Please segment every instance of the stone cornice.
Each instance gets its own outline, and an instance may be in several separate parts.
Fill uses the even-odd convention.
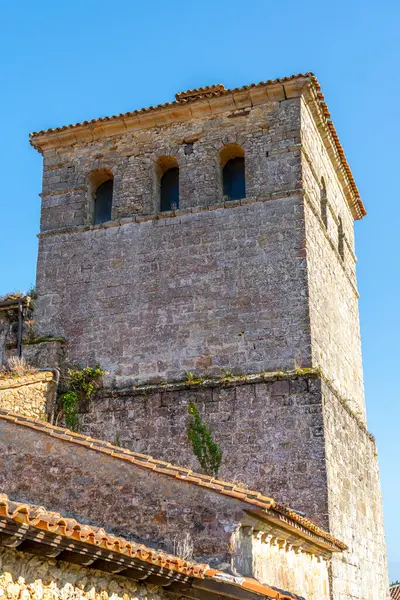
[[[80,142],[89,142],[105,137],[121,134],[132,131],[170,125],[195,118],[202,118],[213,115],[241,110],[271,101],[280,101],[300,96],[304,87],[310,84],[312,74],[304,74],[273,80],[229,90],[222,89],[217,92],[192,95],[185,99],[146,108],[109,117],[100,118],[71,125],[30,133],[30,142],[40,153],[49,149],[66,146]],[[185,96],[186,92],[178,94]]]
[[[123,226],[124,225],[134,223],[141,223],[151,221],[164,221],[167,219],[178,218],[184,215],[232,208],[240,205],[243,206],[271,201],[297,197],[303,197],[305,193],[301,187],[296,189],[280,192],[275,192],[259,197],[248,197],[241,200],[227,201],[203,207],[181,208],[174,211],[167,211],[159,213],[145,214],[140,214],[113,220],[97,225],[87,224],[44,231],[38,234],[39,239],[51,236],[58,235],[76,233]]]

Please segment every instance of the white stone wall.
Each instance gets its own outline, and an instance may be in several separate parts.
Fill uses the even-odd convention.
[[[302,596],[307,600],[327,600],[331,597],[329,592],[330,588],[329,575],[329,556],[323,557],[307,552],[271,535],[260,532],[253,534],[246,535],[246,529],[236,531],[233,537],[234,557],[234,568],[238,573],[253,577],[264,584]]]
[[[305,103],[302,107],[302,137],[305,156],[303,160],[303,178],[306,195],[304,202],[309,304],[312,344],[312,360],[315,367],[320,366],[327,378],[332,380],[343,396],[349,399],[352,409],[365,420],[365,409],[357,290],[355,273],[354,238],[354,225],[352,216],[342,188],[316,125]],[[320,183],[322,176],[325,180],[328,202],[328,228],[325,227],[321,217],[320,202]],[[342,216],[344,236],[344,261],[338,251],[338,231],[337,222],[338,215]]]
[[[325,446],[328,487],[329,525],[331,533],[348,545],[349,549],[342,554],[334,556],[332,562],[332,587],[334,600],[386,600],[388,593],[388,578],[382,502],[377,451],[375,443],[351,414],[347,405],[342,403],[327,385],[323,382],[322,389],[324,400]]]

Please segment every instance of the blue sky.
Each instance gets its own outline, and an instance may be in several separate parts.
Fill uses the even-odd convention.
[[[369,428],[377,437],[380,456],[391,579],[400,579],[400,523],[398,518],[400,437],[399,350],[400,325],[399,215],[398,184],[400,155],[399,83],[400,45],[399,37],[400,6],[396,1],[338,0],[323,3],[316,0],[261,1],[221,0],[147,2],[115,0],[22,1],[2,3],[0,10],[0,120],[0,162],[2,169],[0,236],[0,293],[29,289],[35,279],[41,179],[41,157],[29,145],[28,132],[106,115],[114,114],[172,100],[176,92],[218,82],[230,87],[313,70],[320,80],[338,132],[369,215],[356,225],[356,240],[364,364]]]

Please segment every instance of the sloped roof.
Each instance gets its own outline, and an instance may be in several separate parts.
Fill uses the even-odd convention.
[[[101,453],[129,462],[137,467],[152,471],[153,473],[168,476],[180,481],[205,488],[212,492],[239,500],[262,512],[289,524],[305,534],[329,543],[331,551],[339,551],[347,549],[346,545],[305,517],[286,507],[279,504],[273,499],[257,491],[245,488],[231,482],[226,482],[210,476],[197,473],[190,469],[178,466],[156,459],[152,457],[121,448],[110,443],[79,434],[37,419],[22,416],[10,411],[0,410],[0,420],[10,421],[18,425],[38,431],[69,443],[76,444]]]
[[[147,573],[154,573],[153,567],[158,567],[163,570],[156,572],[161,576],[171,571],[185,576],[185,582],[190,578],[212,580],[232,589],[227,595],[235,597],[234,588],[239,588],[275,600],[289,600],[296,599],[301,600],[299,596],[261,584],[257,580],[246,577],[236,577],[222,571],[211,569],[208,565],[184,560],[178,557],[113,535],[102,529],[79,523],[75,519],[62,517],[59,513],[49,511],[44,507],[11,500],[4,494],[0,494],[0,523],[5,520],[26,526],[24,529],[19,527],[18,532],[13,531],[13,547],[19,547],[24,550],[23,544],[28,528],[33,528],[58,537],[48,538],[41,536],[34,536],[36,546],[29,545],[27,552],[37,550],[37,544],[48,544],[52,546],[51,552],[54,557],[54,546],[59,545],[59,553],[63,552],[63,560],[68,561],[68,552],[64,551],[66,547],[60,541],[64,538],[70,543],[67,547],[70,551],[75,553],[82,549],[82,545],[95,547],[106,551],[109,563],[113,563],[113,553],[132,559],[148,565],[148,571],[144,565],[141,578],[146,582]],[[103,555],[95,553],[92,564],[98,569],[98,557]],[[90,555],[85,556],[86,562],[81,564],[90,567]],[[7,531],[0,540],[7,545]],[[131,573],[130,568],[131,563],[126,562],[127,574]],[[124,577],[124,569],[120,573]],[[163,585],[161,578],[159,585]],[[139,566],[136,561],[134,565]],[[135,572],[140,573],[139,569]]]
[[[227,89],[221,84],[199,88],[177,93],[174,101],[127,112],[112,116],[103,117],[30,133],[30,143],[41,152],[41,141],[50,136],[56,138],[65,132],[72,132],[81,129],[143,116],[153,113],[192,104],[206,100],[212,103],[213,99],[238,95],[248,92],[253,93],[261,88],[271,88],[281,85],[304,81],[309,83],[313,89],[316,101],[323,119],[329,130],[334,146],[347,178],[350,188],[355,199],[354,208],[357,219],[361,218],[367,214],[362,201],[354,178],[338,136],[318,80],[311,71],[304,74],[296,74],[286,77],[255,83],[232,89]]]
[[[400,584],[398,583],[391,586],[390,587],[390,596],[391,600],[400,600]]]

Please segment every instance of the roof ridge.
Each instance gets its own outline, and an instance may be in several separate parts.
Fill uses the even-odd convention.
[[[170,476],[178,480],[197,485],[219,494],[244,502],[267,512],[271,509],[289,518],[308,530],[341,549],[347,549],[346,545],[305,517],[279,504],[272,498],[264,495],[259,491],[242,487],[233,482],[226,482],[210,476],[196,472],[189,468],[177,466],[165,461],[159,460],[149,455],[140,454],[127,449],[123,449],[108,442],[80,434],[61,427],[52,425],[41,420],[19,415],[11,411],[0,409],[0,420],[10,421],[14,423],[46,434],[61,440],[84,446],[89,449],[103,453],[115,458],[129,462],[140,468],[148,469],[155,473]]]

